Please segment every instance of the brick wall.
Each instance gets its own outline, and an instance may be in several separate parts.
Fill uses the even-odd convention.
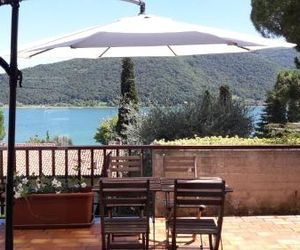
[[[226,182],[234,191],[226,197],[227,203],[226,207],[227,213],[239,215],[244,214],[291,214],[300,213],[300,148],[270,148],[250,149],[240,148],[233,149],[224,147],[224,149],[217,148],[177,150],[168,149],[162,150],[154,150],[152,158],[153,176],[163,176],[162,170],[163,168],[163,154],[168,155],[192,155],[196,156],[198,176],[216,176],[224,178]],[[157,204],[159,212],[162,201],[162,196],[158,196]]]

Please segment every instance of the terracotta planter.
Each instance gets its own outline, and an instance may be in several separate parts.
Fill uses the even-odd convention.
[[[71,193],[49,194],[34,194],[24,198],[16,199],[14,205],[14,228],[51,228],[70,227],[91,226],[93,219],[92,213],[93,193],[91,192],[87,192],[83,193]]]

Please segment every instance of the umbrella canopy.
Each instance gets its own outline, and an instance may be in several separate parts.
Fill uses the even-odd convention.
[[[180,22],[167,18],[150,15],[142,14],[137,16],[124,18],[118,20],[108,25],[94,27],[60,37],[37,43],[18,52],[20,57],[28,58],[37,56],[48,57],[92,58],[105,57],[167,56],[226,53],[236,53],[267,48],[282,47],[293,47],[294,44],[257,37],[252,37],[248,35],[212,28]]]

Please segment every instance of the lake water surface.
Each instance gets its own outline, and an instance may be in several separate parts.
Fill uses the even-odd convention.
[[[71,137],[74,145],[95,145],[97,144],[93,138],[97,128],[101,122],[117,114],[118,108],[17,108],[16,133],[16,143],[24,143],[31,137],[36,135],[44,139],[48,130],[50,136],[63,135]],[[262,107],[254,107],[251,113],[255,123],[259,119],[262,111]],[[8,123],[8,109],[4,107],[5,126],[7,131]],[[8,141],[6,137],[4,141]]]

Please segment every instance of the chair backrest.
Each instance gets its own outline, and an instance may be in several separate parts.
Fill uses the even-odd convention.
[[[122,233],[137,234],[142,234],[146,236],[143,239],[143,244],[145,243],[144,249],[148,249],[149,239],[150,195],[150,180],[131,180],[120,178],[106,178],[99,181],[99,195],[101,226],[102,242],[103,246],[106,246],[106,234],[108,233],[113,235]],[[119,208],[123,207],[130,208],[130,212],[134,211],[134,214],[120,214]],[[127,248],[124,244],[122,249],[136,249],[128,241]],[[120,245],[115,248],[120,250]]]
[[[194,180],[175,180],[174,191],[174,219],[175,219],[178,208],[198,208],[201,206],[206,206],[207,213],[209,211],[209,207],[212,206],[214,207],[214,212],[216,212],[218,218],[217,223],[221,230],[223,218],[224,212],[225,188],[225,181],[219,178],[214,179]]]
[[[144,215],[149,217],[150,192],[150,184],[149,180],[138,180],[130,181],[127,177],[126,179],[118,178],[108,178],[104,180],[100,180],[99,184],[100,210],[100,215],[105,217],[104,213],[106,208],[121,207],[136,207],[140,208],[144,210]]]
[[[103,163],[101,171],[100,177],[108,177],[108,172],[110,159],[112,152],[111,150],[108,154],[104,155]]]
[[[122,177],[139,176],[143,176],[143,159],[142,155],[137,155],[139,156],[110,156],[109,159],[109,164],[108,173],[109,177]]]
[[[185,177],[189,178],[197,178],[197,171],[196,156],[172,156],[164,155],[163,158],[163,167],[164,177],[168,177],[181,178]]]

